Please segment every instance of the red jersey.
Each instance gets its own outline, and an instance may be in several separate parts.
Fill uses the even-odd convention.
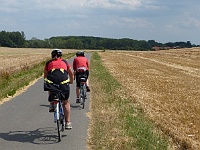
[[[45,66],[44,69],[49,72],[50,71],[53,69],[63,69],[67,71],[70,67],[70,66],[67,62],[66,60],[60,58],[56,58],[58,59],[48,61]]]
[[[85,67],[87,71],[88,69],[89,71],[89,66],[88,59],[86,57],[82,56],[79,56],[75,58],[73,62],[73,67],[74,71],[78,70],[76,69],[80,67]]]

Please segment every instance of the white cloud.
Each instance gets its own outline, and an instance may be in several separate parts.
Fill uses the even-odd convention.
[[[56,10],[61,11],[59,10],[66,11],[84,9],[96,8],[109,9],[118,10],[116,9],[125,10],[133,10],[140,7],[153,7],[152,4],[152,0],[55,0],[28,0],[30,1],[24,0],[1,0],[0,11],[3,12],[6,10],[8,12],[10,12],[23,9],[34,9],[42,11],[49,10]]]
[[[37,0],[36,3],[39,7],[46,9],[53,9],[64,10],[68,8],[80,7],[81,6],[81,2],[82,0],[79,1],[75,0],[56,0],[58,1],[52,0]]]
[[[4,7],[0,6],[0,12],[3,13],[1,12],[5,13],[9,13],[16,12],[19,10],[17,9],[16,9],[8,7]]]
[[[0,26],[4,26],[9,27],[13,26],[13,27],[17,24],[16,20],[11,20],[8,18],[1,18]]]
[[[7,13],[16,12],[18,10],[16,6],[17,4],[18,3],[14,0],[6,1],[8,0],[3,0],[1,1],[0,1],[1,3],[0,8],[0,12]]]
[[[134,9],[140,6],[141,4],[140,0],[111,0],[113,1],[105,0],[100,0],[102,1],[96,0],[88,0],[86,4],[87,5],[91,7],[98,7],[108,9]]]
[[[52,0],[34,0],[36,1],[32,1],[39,7],[41,7],[47,9],[60,9],[62,10],[80,8],[96,8],[113,9],[134,9],[142,5],[141,2],[141,0],[56,0],[58,1]],[[23,2],[28,4],[30,2],[23,0],[25,1]]]
[[[193,27],[191,26],[195,27],[200,28],[200,19],[194,18],[195,17],[191,17],[187,18],[187,19],[183,21],[183,24],[187,27]]]
[[[160,8],[160,6],[156,4],[157,0],[55,0],[27,0],[1,0],[0,11],[4,12],[7,8],[7,12],[15,10],[25,9],[29,9],[46,10],[59,10],[68,11],[78,9],[84,9],[97,8],[117,10],[117,9],[124,10],[134,10],[139,8],[146,9],[156,9]]]
[[[117,19],[109,21],[108,24],[110,26],[114,26],[120,28],[131,28],[129,29],[138,28],[154,28],[154,25],[150,22],[145,19],[141,18],[124,18],[126,17],[118,19]]]
[[[121,20],[125,23],[130,27],[133,28],[131,27],[140,28],[152,28],[153,26],[154,25],[145,19],[141,18],[133,18],[135,19],[129,18],[122,18]]]
[[[175,33],[181,30],[180,29],[179,27],[172,24],[168,24],[164,26],[164,30],[168,32]]]

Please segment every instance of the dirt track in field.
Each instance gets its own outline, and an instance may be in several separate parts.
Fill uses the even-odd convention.
[[[181,49],[150,52],[132,52],[118,51],[113,52],[111,51],[99,53],[102,58],[104,64],[110,71],[114,77],[120,81],[132,98],[133,102],[138,103],[143,109],[146,115],[158,125],[163,131],[174,139],[178,141],[181,146],[188,145],[192,149],[200,149],[200,84],[200,48],[192,49]]]

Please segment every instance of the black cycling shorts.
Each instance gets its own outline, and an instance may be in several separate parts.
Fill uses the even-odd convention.
[[[64,100],[68,100],[70,95],[70,87],[67,88],[69,89],[65,91],[61,94],[60,99],[64,101]],[[50,93],[48,99],[49,102],[54,101],[52,100],[56,97],[57,99],[57,94],[55,93]]]
[[[83,73],[76,72],[76,87],[80,87],[80,83],[79,78],[82,77],[86,77],[87,80],[89,76],[89,70],[87,70]]]

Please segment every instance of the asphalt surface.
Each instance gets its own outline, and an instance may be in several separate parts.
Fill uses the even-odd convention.
[[[75,103],[76,98],[75,93],[75,83],[70,85],[71,91],[70,97],[71,109],[71,120],[73,128],[70,130],[64,130],[62,137],[61,142],[58,142],[57,132],[56,128],[56,124],[53,120],[53,113],[48,112],[49,107],[48,96],[47,92],[43,91],[43,78],[40,78],[35,84],[30,86],[26,91],[8,101],[0,105],[0,150],[87,150],[87,133],[89,122],[89,118],[86,116],[89,111],[89,93],[86,94],[88,98],[86,101],[85,107],[83,110],[80,105]],[[73,57],[68,60],[72,68]],[[89,53],[86,57],[90,57]]]

